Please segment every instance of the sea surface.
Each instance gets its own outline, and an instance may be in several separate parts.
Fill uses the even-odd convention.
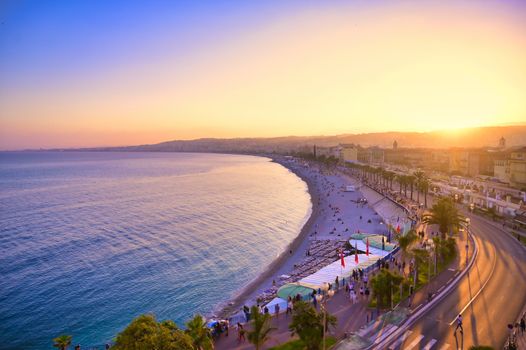
[[[83,349],[102,345],[109,341],[135,317],[143,313],[153,312],[159,319],[171,319],[181,325],[196,312],[210,314],[252,280],[296,237],[311,212],[311,203],[306,184],[290,171],[266,158],[232,155],[179,153],[0,152],[0,349],[53,349],[51,339],[63,333],[73,335],[73,345],[80,343]]]

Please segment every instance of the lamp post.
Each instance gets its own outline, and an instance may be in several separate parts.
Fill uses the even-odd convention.
[[[469,251],[468,234],[469,236],[470,221],[471,221],[469,217],[465,219],[466,225],[466,243],[465,247],[466,251],[466,266],[468,265]]]
[[[321,289],[323,292],[323,294],[318,294],[316,295],[316,299],[320,305],[320,307],[323,313],[323,350],[325,350],[326,329],[326,325],[327,321],[326,322],[327,315],[326,304],[329,299],[334,295],[334,290],[330,289],[329,291],[329,287],[328,283],[323,283]],[[326,294],[325,296],[323,295]]]

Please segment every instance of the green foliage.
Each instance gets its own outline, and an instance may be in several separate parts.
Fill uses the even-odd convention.
[[[418,239],[418,237],[413,229],[406,233],[408,234],[398,236],[398,243],[402,251],[402,255],[404,259],[408,256],[409,252],[408,247],[414,242]]]
[[[262,314],[257,306],[252,306],[251,311],[251,330],[248,331],[248,341],[255,345],[256,350],[259,350],[262,346],[269,338],[269,333],[276,328],[270,327],[270,314]]]
[[[453,237],[449,237],[444,239],[437,237],[433,239],[435,246],[435,251],[437,255],[437,258],[442,265],[446,265],[454,259],[457,253],[456,248],[456,243]]]
[[[204,318],[200,315],[195,315],[194,318],[186,323],[187,328],[185,332],[191,337],[193,345],[196,350],[210,350],[214,348],[213,342],[211,336],[210,331],[206,325]]]
[[[301,301],[295,303],[293,312],[292,321],[289,325],[289,329],[293,335],[297,334],[307,350],[318,350],[322,345],[323,339],[324,317],[323,312],[317,312],[315,308],[311,304]],[[326,316],[326,327],[335,326],[337,321],[336,317],[328,314]]]
[[[271,348],[268,350],[303,350],[307,347],[301,339],[296,339],[298,340],[293,340],[283,344]],[[330,337],[326,337],[326,339],[325,344],[327,349],[328,349],[335,344],[336,344],[336,338],[329,336]]]
[[[386,308],[391,306],[391,301],[392,295],[398,291],[399,287],[403,280],[403,277],[386,269],[383,269],[371,279],[371,285],[373,294],[373,298],[376,298],[376,304],[378,308]]]
[[[465,218],[459,214],[454,202],[451,198],[447,197],[442,197],[435,203],[431,209],[429,214],[424,215],[422,222],[431,225],[435,224],[439,226],[439,230],[442,234],[442,238],[445,238],[447,233],[455,229],[460,227],[461,223],[465,222]]]
[[[115,343],[111,349],[120,350],[194,350],[191,337],[179,329],[173,321],[168,321],[158,322],[153,315],[147,314],[136,318],[127,326],[125,330],[118,334]]]
[[[70,335],[61,335],[53,339],[53,346],[60,349],[61,350],[66,350],[71,343],[72,341],[72,336]]]

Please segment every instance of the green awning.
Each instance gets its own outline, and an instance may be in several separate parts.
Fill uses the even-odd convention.
[[[295,298],[297,294],[300,294],[302,300],[309,300],[311,295],[313,291],[313,289],[294,283],[290,283],[284,285],[280,287],[277,293],[278,297],[283,298],[281,299],[287,300],[289,296],[293,298]]]

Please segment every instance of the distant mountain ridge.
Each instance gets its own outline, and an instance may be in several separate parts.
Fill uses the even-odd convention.
[[[330,136],[292,136],[268,138],[232,138],[228,139],[206,138],[191,140],[175,140],[154,144],[119,147],[107,147],[85,148],[81,150],[114,151],[140,151],[181,152],[222,152],[243,153],[266,152],[284,152],[305,150],[310,149],[313,145],[322,146],[333,146],[352,143],[364,146],[378,146],[386,148],[390,148],[395,140],[400,148],[426,148],[441,149],[457,147],[471,148],[490,147],[496,147],[501,137],[505,138],[507,147],[526,145],[526,125],[518,126],[501,126],[473,128],[456,131],[408,132],[384,132],[353,134],[346,134]]]

